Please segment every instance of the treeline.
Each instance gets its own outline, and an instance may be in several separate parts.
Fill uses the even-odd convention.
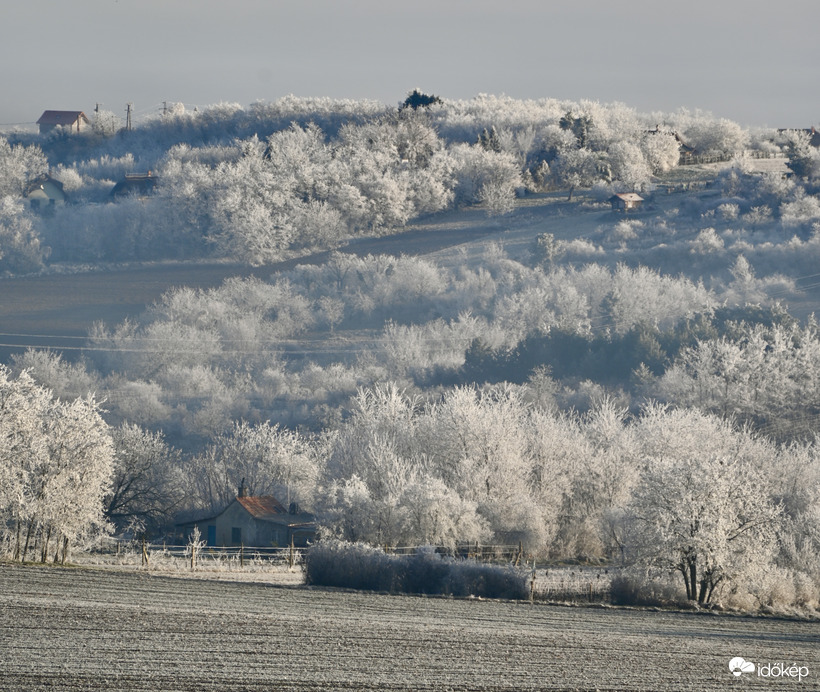
[[[770,133],[752,134],[733,123],[700,114],[641,115],[623,105],[588,102],[522,101],[482,96],[470,101],[437,101],[424,106],[393,109],[373,103],[289,98],[244,109],[227,103],[194,113],[175,108],[130,132],[115,132],[110,115],[98,114],[91,134],[82,137],[59,132],[43,137],[12,135],[0,145],[0,188],[16,202],[0,235],[23,245],[26,262],[7,257],[5,270],[27,271],[45,262],[92,262],[221,256],[259,264],[311,249],[331,248],[352,235],[399,228],[413,218],[455,206],[481,203],[493,214],[512,210],[516,196],[528,191],[587,188],[597,184],[609,191],[641,189],[678,164],[681,137],[699,151],[735,156],[750,148],[771,152],[786,146],[802,174],[814,175],[814,153],[798,137],[775,144]],[[48,170],[61,182],[70,203],[46,216],[30,215],[21,203],[27,185]],[[113,202],[110,191],[125,174],[151,172],[157,182],[155,196]]]
[[[59,400],[24,373],[14,378],[4,371],[0,387],[4,446],[0,450],[0,485],[4,550],[13,559],[63,560],[70,540],[77,543],[112,524],[121,532],[157,531],[173,516],[218,511],[231,499],[242,480],[253,494],[274,493],[316,513],[323,536],[387,546],[522,543],[527,551],[542,558],[600,561],[644,567],[644,585],[674,573],[684,597],[706,604],[718,601],[746,609],[820,608],[820,530],[816,510],[820,497],[820,459],[814,442],[782,444],[713,414],[648,402],[633,416],[611,398],[600,398],[585,414],[558,411],[542,381],[482,388],[458,387],[424,398],[388,384],[360,390],[348,420],[318,434],[296,433],[268,423],[238,423],[197,454],[179,454],[159,436],[129,424],[113,428],[104,423],[95,404],[88,400]]]
[[[112,420],[136,422],[191,444],[228,430],[234,420],[272,421],[316,429],[339,418],[358,388],[388,379],[419,388],[473,381],[494,381],[493,372],[478,373],[472,344],[478,339],[502,358],[562,330],[585,342],[615,341],[642,324],[651,324],[664,333],[681,321],[712,310],[718,299],[711,291],[682,277],[672,278],[644,268],[590,266],[544,270],[514,262],[492,248],[479,266],[448,269],[420,258],[336,254],[322,266],[301,266],[269,283],[256,279],[232,279],[212,290],[178,289],[170,292],[138,321],[131,320],[111,328],[98,324],[91,335],[87,360],[70,364],[46,353],[29,352],[15,358],[16,369],[29,369],[51,388],[77,396],[89,390],[105,395]],[[537,366],[554,367],[556,377],[570,385],[575,372],[561,370],[557,359],[532,360],[513,380],[519,381]],[[630,372],[623,371],[623,378],[584,376],[607,386],[629,388]]]
[[[132,422],[164,433],[177,444],[192,449],[229,429],[235,420],[265,421],[318,430],[344,418],[348,400],[360,389],[388,379],[417,390],[468,383],[524,382],[536,371],[548,372],[559,406],[585,409],[598,393],[611,391],[635,411],[647,395],[675,403],[683,396],[677,374],[693,348],[728,338],[741,344],[755,328],[795,329],[795,321],[780,307],[727,307],[726,299],[767,294],[772,282],[756,279],[742,257],[725,283],[716,281],[713,290],[680,276],[670,277],[644,267],[598,265],[533,267],[511,260],[492,246],[476,266],[447,268],[421,258],[334,254],[323,266],[300,266],[270,282],[253,279],[230,279],[218,288],[203,290],[183,288],[169,292],[141,318],[113,326],[97,325],[91,334],[87,359],[69,364],[53,353],[30,351],[14,358],[15,371],[26,369],[56,393],[76,397],[92,390],[105,397],[111,422]],[[758,423],[772,425],[797,418],[794,401],[814,401],[783,396],[754,415]],[[740,393],[729,410],[739,416],[745,407]],[[817,337],[810,329],[800,341],[813,344]],[[784,338],[772,332],[761,343]]]

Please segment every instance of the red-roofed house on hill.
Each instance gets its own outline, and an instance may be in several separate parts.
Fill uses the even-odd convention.
[[[240,488],[240,493],[231,504],[217,516],[188,522],[180,526],[188,535],[197,525],[208,546],[286,547],[292,544],[298,547],[304,546],[315,538],[316,530],[315,518],[312,514],[301,511],[295,502],[287,510],[274,496],[246,496]]]
[[[81,132],[88,128],[91,124],[89,120],[82,111],[67,111],[45,110],[37,122],[40,134],[48,133],[58,127],[62,127],[72,132]]]

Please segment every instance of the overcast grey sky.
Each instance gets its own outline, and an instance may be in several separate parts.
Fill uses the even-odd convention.
[[[224,101],[246,105],[287,95],[374,99],[392,106],[415,87],[445,98],[470,98],[481,92],[523,98],[593,99],[603,102],[621,101],[643,113],[701,109],[748,126],[803,127],[820,124],[818,85],[820,2],[813,0],[689,0],[681,4],[658,0],[414,0],[72,0],[0,0],[0,125],[34,122],[45,108],[92,111],[96,102],[122,116],[129,100],[138,115],[155,113],[166,99],[200,107]]]

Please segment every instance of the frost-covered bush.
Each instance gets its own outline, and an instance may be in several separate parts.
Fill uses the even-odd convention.
[[[660,572],[655,572],[636,566],[621,571],[612,578],[610,586],[610,594],[611,602],[615,605],[650,606],[666,606],[682,604],[686,599],[680,585],[671,575]]]
[[[49,249],[41,244],[41,240],[34,226],[31,214],[26,211],[22,201],[8,195],[0,198],[0,272],[26,273],[36,271],[42,268],[44,258],[48,256]]]
[[[704,255],[717,252],[721,252],[724,248],[724,241],[716,232],[714,228],[706,228],[701,231],[695,239],[691,243],[691,252],[695,254],[702,254]]]
[[[737,219],[740,211],[738,204],[728,202],[718,205],[717,212],[721,219],[725,221],[729,221]]]
[[[396,558],[386,554],[381,550],[362,543],[347,543],[336,541],[323,541],[310,547],[305,554],[304,570],[306,583],[310,585],[338,587],[372,591],[394,591],[395,577],[393,563]]]
[[[323,541],[310,547],[305,556],[306,583],[311,585],[344,587],[365,590],[428,594],[439,594],[463,597],[473,596],[487,598],[523,599],[528,597],[526,573],[510,567],[481,564],[471,560],[460,560],[440,555],[431,547],[420,549],[412,555],[388,555],[381,550],[361,543],[356,544],[333,541]]]

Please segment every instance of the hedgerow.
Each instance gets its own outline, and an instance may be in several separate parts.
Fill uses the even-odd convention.
[[[310,585],[339,587],[396,593],[435,594],[463,597],[471,596],[489,598],[522,599],[529,597],[525,573],[510,567],[481,564],[471,560],[459,560],[438,554],[430,547],[422,548],[411,555],[390,555],[379,549],[365,544],[336,541],[323,541],[314,545],[307,551],[305,559],[306,583]]]

